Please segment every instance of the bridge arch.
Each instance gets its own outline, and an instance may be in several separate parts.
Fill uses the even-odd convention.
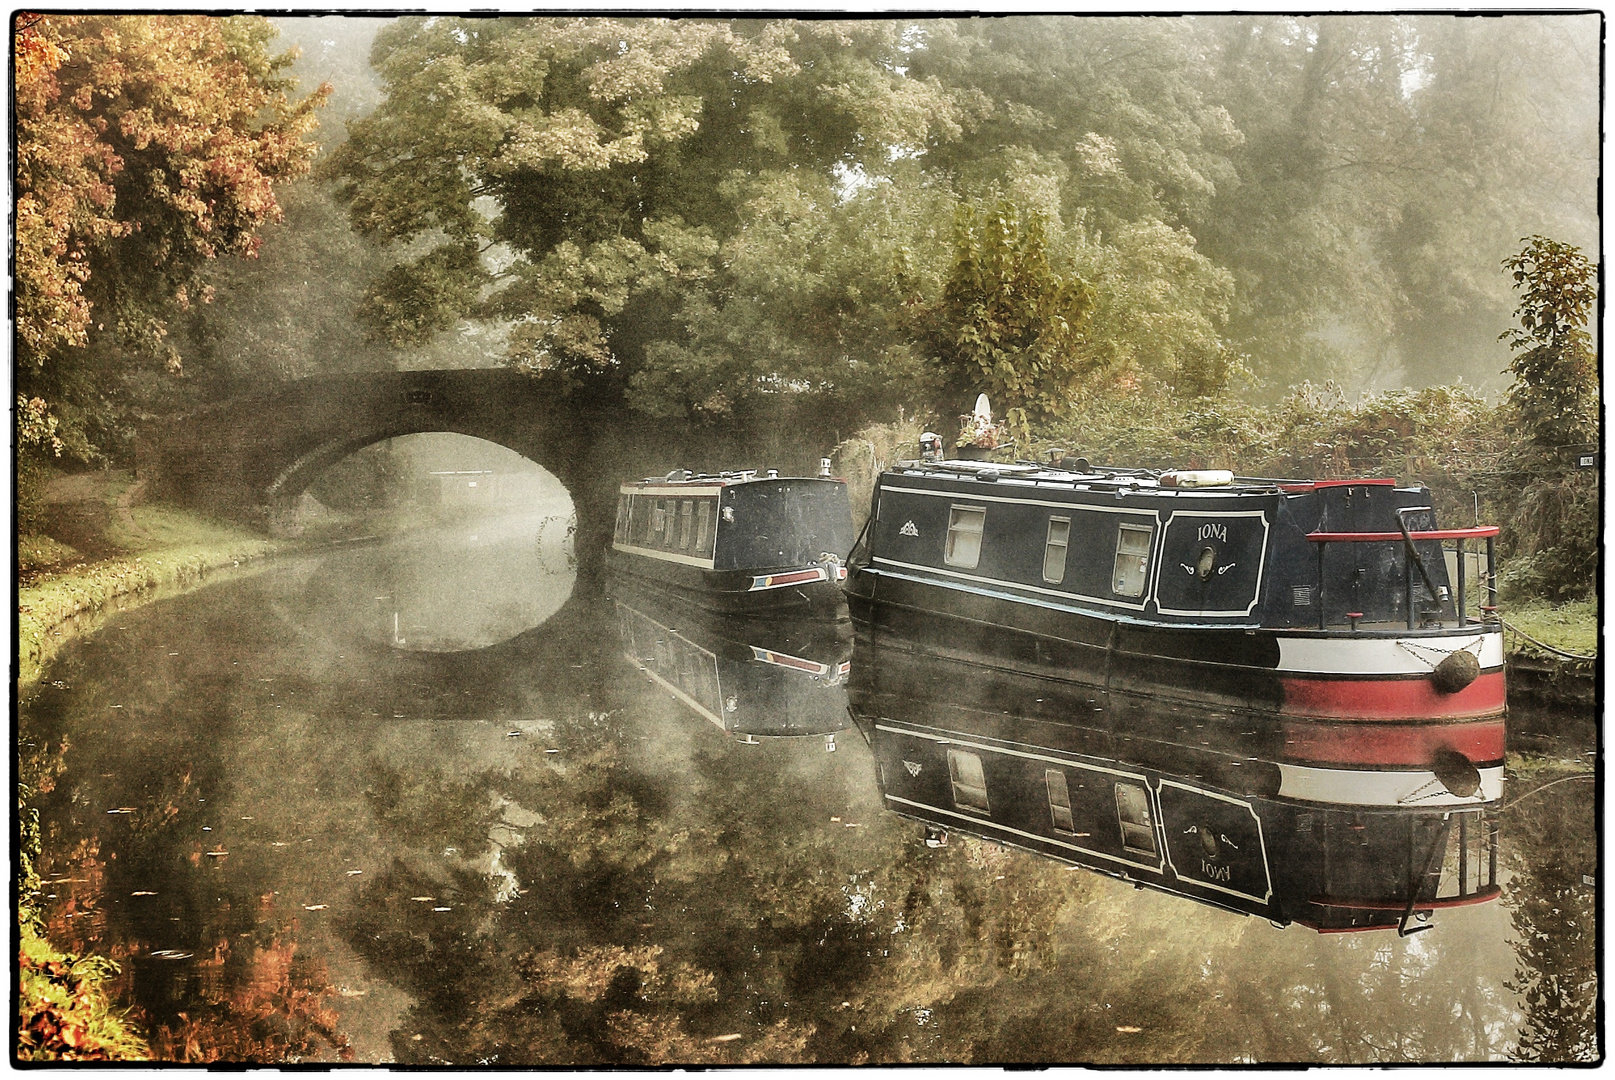
[[[600,435],[620,429],[622,417],[564,399],[548,381],[505,368],[438,371],[366,373],[299,380],[170,420],[148,432],[137,449],[137,468],[153,495],[273,526],[322,471],[353,453],[375,443],[412,434],[448,432],[486,440],[516,452],[554,475],[568,491],[578,516],[580,571],[595,569],[586,553],[601,548],[600,537],[609,536],[616,484],[626,465],[619,436],[602,442]]]

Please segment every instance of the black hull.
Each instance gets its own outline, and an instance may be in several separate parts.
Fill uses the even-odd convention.
[[[659,590],[712,614],[742,616],[783,615],[841,620],[848,619],[846,600],[836,576],[835,563],[753,570],[717,571],[661,560],[640,554],[614,550],[608,553],[608,569],[616,577],[633,580],[637,587]],[[823,570],[828,580],[764,589],[751,588],[757,577],[810,571]]]
[[[849,613],[857,624],[906,639],[939,655],[988,664],[1017,675],[1046,680],[1055,699],[1049,702],[1051,713],[1103,710],[1114,715],[1157,715],[1164,709],[1187,708],[1201,718],[1275,720],[1285,699],[1277,671],[1278,647],[1272,636],[1212,628],[1189,630],[1128,626],[1113,618],[1065,611],[884,576],[879,580],[880,600],[869,599],[867,576],[859,575],[848,592]]]

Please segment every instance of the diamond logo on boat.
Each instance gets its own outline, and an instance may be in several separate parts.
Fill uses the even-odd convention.
[[[905,759],[903,763],[910,775],[917,777],[921,769],[920,763],[909,761]]]
[[[908,520],[899,530],[900,535],[914,537],[918,537],[919,531],[913,520]]]

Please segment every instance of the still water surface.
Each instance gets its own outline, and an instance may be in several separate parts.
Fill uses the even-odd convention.
[[[560,529],[524,518],[482,520],[379,545],[311,556],[120,616],[62,654],[20,712],[21,778],[38,786],[50,931],[62,945],[112,956],[124,966],[116,984],[168,1059],[485,1065],[702,1063],[1423,1061],[1586,1058],[1596,1052],[1593,784],[1573,781],[1542,788],[1503,812],[1501,901],[1438,913],[1429,932],[1325,935],[1248,918],[956,834],[946,848],[926,848],[920,826],[885,811],[869,747],[841,717],[846,637],[822,634],[784,654],[819,665],[817,690],[781,692],[775,666],[745,668],[770,690],[744,701],[683,672],[673,619],[574,591]],[[1515,762],[1505,801],[1584,768],[1564,749]],[[739,632],[710,648],[720,673],[759,659]]]

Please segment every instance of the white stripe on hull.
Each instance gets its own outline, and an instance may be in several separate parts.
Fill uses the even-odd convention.
[[[615,541],[613,546],[615,550],[638,555],[659,561],[687,565],[709,570],[714,568],[714,558],[702,558],[637,546]]]
[[[1325,768],[1279,763],[1282,779],[1278,797],[1321,803],[1415,809],[1449,806],[1471,808],[1494,802],[1501,798],[1503,769],[1499,766],[1478,769],[1481,787],[1470,797],[1459,797],[1448,791],[1431,771],[1375,771]]]
[[[1502,634],[1498,631],[1481,632],[1477,630],[1433,637],[1415,636],[1394,638],[1347,637],[1307,638],[1279,635],[1280,655],[1278,670],[1284,672],[1370,676],[1383,675],[1428,675],[1448,653],[1461,649],[1476,653],[1482,671],[1503,667],[1504,657]]]

